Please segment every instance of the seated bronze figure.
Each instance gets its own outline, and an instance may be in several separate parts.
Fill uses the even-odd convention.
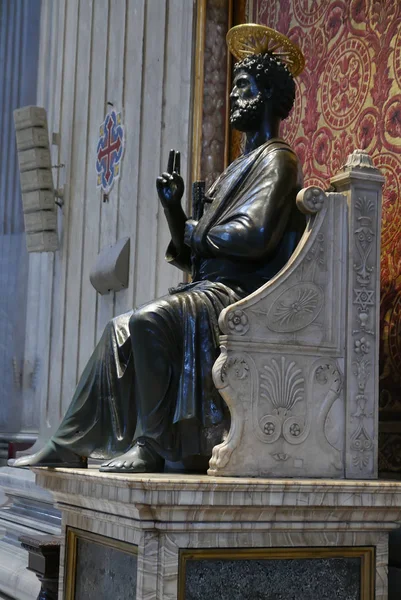
[[[192,282],[171,290],[169,294],[114,319],[108,324],[81,377],[69,408],[58,429],[43,449],[34,455],[17,459],[13,466],[84,466],[88,456],[109,459],[101,466],[101,471],[124,472],[154,472],[163,470],[165,460],[185,462],[194,457],[210,457],[214,445],[219,443],[229,424],[229,413],[212,380],[212,367],[219,353],[218,317],[223,308],[256,290],[279,271],[291,255],[304,228],[304,219],[296,208],[295,197],[301,186],[297,157],[288,145],[279,138],[279,124],[288,115],[294,103],[295,87],[291,67],[272,53],[263,51],[245,58],[236,64],[231,95],[231,125],[246,135],[245,152],[229,166],[206,193],[206,210],[200,220],[188,219],[181,205],[184,183],[179,171],[179,153],[171,151],[166,172],[157,179],[157,192],[165,212],[172,238],[166,254],[167,261],[192,275]]]

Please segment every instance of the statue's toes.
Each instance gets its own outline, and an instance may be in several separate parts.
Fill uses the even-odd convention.
[[[116,469],[123,469],[124,465],[125,465],[124,461],[120,460],[116,461],[115,460],[112,464],[112,468],[113,467]]]
[[[113,471],[116,467],[116,462],[113,460],[102,464],[99,469],[101,471]]]
[[[113,460],[107,463],[102,464],[99,470],[103,472],[128,472],[133,470],[133,465],[132,460],[128,461],[129,460],[123,460]]]
[[[137,473],[141,473],[146,472],[146,465],[143,461],[139,460],[128,460],[124,462],[123,467],[126,470],[130,472]]]
[[[36,459],[36,455],[34,454],[35,455],[30,455],[25,457],[14,459],[9,459],[8,462],[8,466],[13,467],[29,467],[36,464],[35,463]]]
[[[137,473],[156,472],[162,472],[164,468],[164,459],[162,458],[153,451],[143,444],[135,444],[129,451],[122,455],[102,464],[99,470],[103,472]]]

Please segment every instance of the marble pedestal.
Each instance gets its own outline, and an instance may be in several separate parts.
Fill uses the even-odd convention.
[[[283,577],[288,577],[288,589],[296,587],[298,599],[355,598],[387,600],[388,534],[401,522],[401,484],[396,482],[336,480],[305,480],[217,478],[193,475],[151,474],[144,475],[102,474],[98,470],[44,469],[36,468],[37,484],[51,491],[62,514],[64,542],[61,552],[61,573],[60,590],[73,586],[75,573],[78,593],[60,594],[60,598],[104,598],[147,600],[190,600],[202,597],[223,600],[229,585],[241,586],[247,571],[250,583],[260,582],[260,594],[248,598],[276,598],[265,594],[274,585],[281,585]],[[325,569],[336,570],[323,560],[345,555],[340,571],[346,564],[346,557],[356,558],[361,551],[372,568],[369,576],[366,571],[361,580],[362,592],[325,590],[323,581],[318,595],[312,590],[314,578],[321,576]],[[262,560],[275,558],[286,559],[275,572]],[[298,560],[308,558],[319,560],[305,573]],[[258,558],[257,573],[252,571],[254,564],[246,561]],[[288,559],[298,558],[294,573]],[[224,559],[237,560],[226,570]],[[344,578],[350,585],[350,573]],[[198,566],[207,568],[201,574]],[[241,592],[240,599],[248,597]]]

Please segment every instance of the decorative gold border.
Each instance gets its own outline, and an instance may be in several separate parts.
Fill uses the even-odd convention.
[[[101,535],[71,527],[67,527],[65,538],[66,542],[65,555],[64,582],[64,596],[65,600],[75,600],[75,594],[76,573],[77,559],[77,549],[78,539],[86,540],[101,545],[111,547],[123,552],[134,555],[138,555],[138,550],[137,546],[123,541],[117,540]]]
[[[207,0],[197,0],[196,27],[194,82],[193,88],[194,92],[194,98],[192,124],[192,167],[191,172],[192,178],[192,182],[200,180],[202,137],[203,100],[204,78],[204,60],[206,27],[206,16]]]
[[[229,99],[232,83],[232,54],[227,50],[227,63],[226,70],[227,68],[226,87],[226,104],[225,127],[224,157],[224,168],[227,168],[230,162],[230,123],[229,119],[230,115],[230,99]],[[229,0],[228,7],[228,31],[233,25],[235,11],[238,10],[236,5],[234,10],[234,0]]]
[[[192,183],[201,179],[202,130],[203,118],[204,88],[204,62],[206,31],[207,0],[197,0],[195,53],[194,60],[195,64],[194,69],[193,97],[192,130],[192,151],[191,174]],[[230,147],[229,124],[229,104],[227,100],[226,105],[225,126],[226,132],[225,136],[224,163],[226,168],[229,161]],[[227,51],[227,84],[226,89],[227,99],[230,92],[231,84],[231,55]],[[232,27],[234,16],[234,0],[227,0],[228,24],[228,28]],[[240,0],[241,4],[245,0]]]
[[[361,593],[360,600],[374,600],[375,594],[374,590],[375,582],[375,547],[371,546],[364,547],[339,547],[335,548],[321,547],[262,548],[238,549],[186,549],[180,550],[179,561],[178,586],[178,600],[185,600],[185,581],[186,563],[191,560],[210,559],[226,559],[237,560],[250,559],[254,560],[261,559],[277,560],[290,559],[347,558],[361,558]]]
[[[234,130],[229,127],[229,102],[227,102],[228,113],[226,133],[225,150],[225,166],[226,166],[240,155],[243,134],[238,131]],[[231,23],[231,27],[248,22],[249,6],[249,0],[236,0],[234,4]],[[231,90],[232,80],[232,74],[233,62],[231,53],[229,51],[228,54],[229,58],[227,84],[227,99]]]

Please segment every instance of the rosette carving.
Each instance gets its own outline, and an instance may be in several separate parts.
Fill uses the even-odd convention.
[[[303,329],[312,323],[316,319],[320,312],[323,305],[324,295],[321,289],[314,284],[308,283],[297,284],[284,291],[275,301],[269,311],[267,317],[267,326],[272,330],[278,332],[294,332]]]
[[[238,309],[228,313],[227,322],[229,333],[243,335],[249,330],[249,321],[247,316],[242,310]]]
[[[323,207],[326,201],[327,196],[325,192],[320,188],[315,186],[311,186],[301,190],[298,194],[296,200],[299,210],[305,214],[315,214],[319,212]]]

